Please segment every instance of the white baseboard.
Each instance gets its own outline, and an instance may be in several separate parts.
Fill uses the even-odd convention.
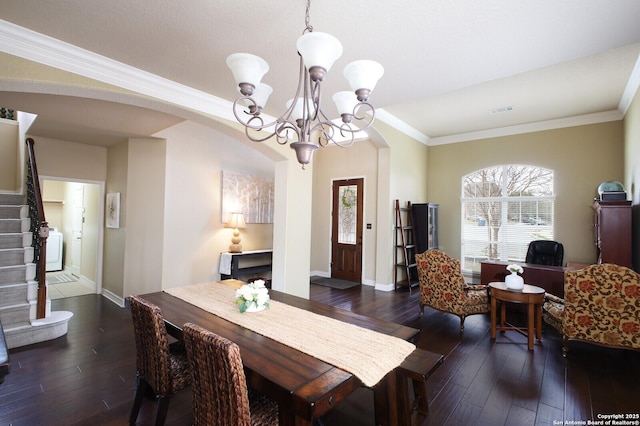
[[[389,292],[394,290],[395,287],[393,283],[386,284],[376,283],[375,285],[375,289],[381,291]]]
[[[101,294],[109,300],[121,307],[125,307],[125,303],[124,298],[123,298],[112,292],[108,290],[103,288]]]
[[[331,277],[331,273],[326,271],[311,271],[310,276],[319,276],[325,278],[329,278]],[[372,286],[378,289],[378,284],[376,284],[374,280],[364,279],[362,279],[362,285]]]

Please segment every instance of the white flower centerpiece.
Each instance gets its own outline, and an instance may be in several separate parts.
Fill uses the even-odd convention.
[[[510,273],[510,275],[505,276],[505,285],[510,289],[516,290],[520,290],[524,287],[524,282],[523,278],[519,274],[523,274],[523,269],[520,265],[514,264],[509,264],[506,268]]]
[[[257,280],[251,283],[246,284],[236,290],[235,297],[236,295],[236,302],[239,306],[240,313],[249,312],[256,312],[261,311],[268,307],[270,298],[264,280]]]

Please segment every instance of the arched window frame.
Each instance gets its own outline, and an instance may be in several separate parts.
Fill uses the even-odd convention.
[[[462,177],[461,188],[461,259],[462,269],[466,272],[479,272],[481,261],[489,260],[524,262],[530,241],[541,239],[554,239],[554,206],[555,202],[553,170],[531,165],[507,164],[480,169]]]

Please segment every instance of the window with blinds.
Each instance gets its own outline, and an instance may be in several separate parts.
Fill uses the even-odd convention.
[[[501,165],[473,172],[462,178],[462,223],[461,262],[463,271],[480,271],[480,261],[489,260],[512,261],[524,261],[530,241],[541,239],[553,239],[554,202],[553,183],[553,170],[527,165]]]

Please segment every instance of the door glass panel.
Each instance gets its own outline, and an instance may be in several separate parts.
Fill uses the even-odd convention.
[[[350,185],[348,186],[339,186],[339,194],[340,198],[338,216],[339,223],[338,236],[338,242],[341,244],[356,244],[357,205],[357,185]]]

